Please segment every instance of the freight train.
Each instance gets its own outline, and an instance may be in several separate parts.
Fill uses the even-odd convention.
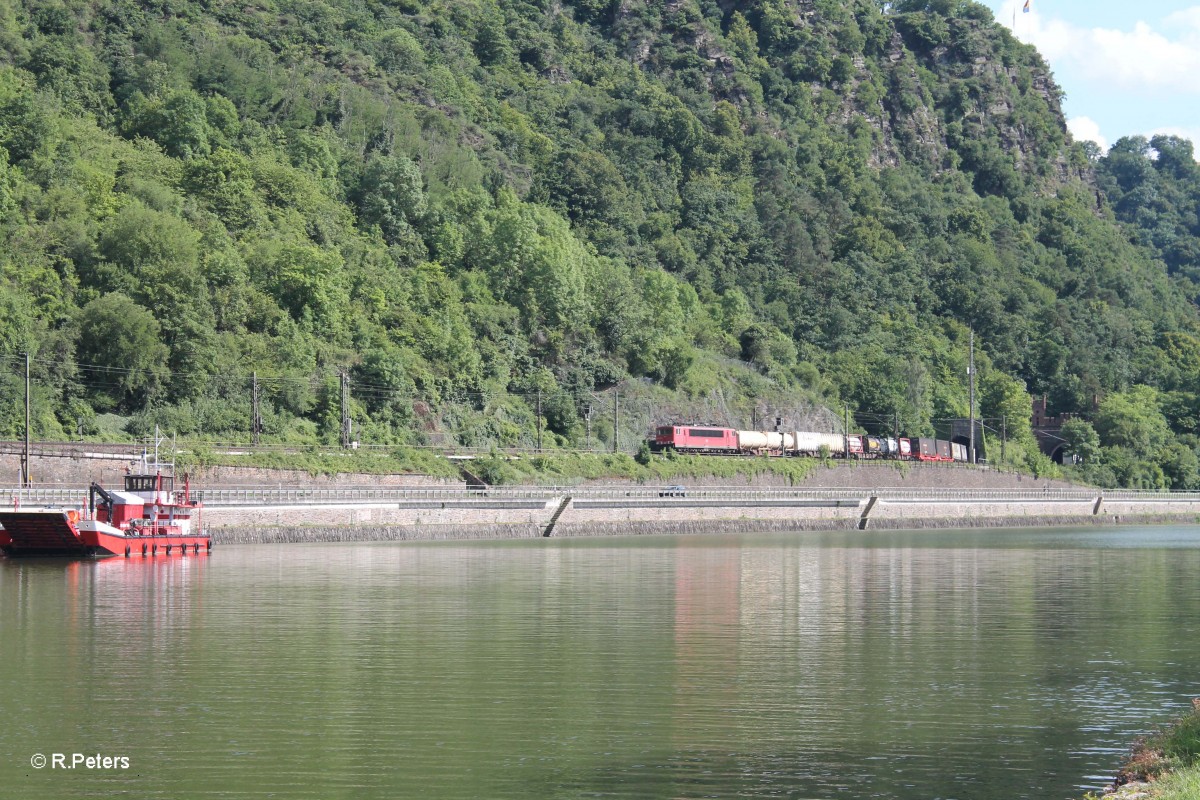
[[[920,437],[912,438],[896,438],[853,434],[847,435],[811,432],[743,431],[720,427],[676,424],[657,428],[654,436],[647,443],[652,452],[676,451],[682,453],[718,455],[819,456],[942,462],[968,462],[968,454],[966,445],[941,439]]]

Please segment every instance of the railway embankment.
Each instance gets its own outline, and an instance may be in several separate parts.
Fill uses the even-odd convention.
[[[1032,476],[987,466],[974,468],[959,464],[904,462],[881,460],[838,460],[688,457],[655,460],[652,470],[640,467],[631,457],[594,454],[573,459],[569,456],[513,456],[512,464],[527,463],[532,472],[513,471],[514,483],[551,483],[605,486],[633,483],[703,486],[850,488],[874,487],[992,489],[1072,488],[1069,482]],[[452,478],[423,474],[387,473],[347,471],[315,474],[307,470],[239,464],[210,464],[188,467],[194,486],[313,486],[328,487],[373,485],[396,486],[436,485],[466,487],[470,482],[463,476]],[[35,452],[31,459],[31,474],[38,485],[86,485],[93,481],[106,485],[119,484],[126,469],[138,463],[132,445],[110,452],[95,445],[80,443],[58,449],[56,456]],[[0,453],[0,475],[15,483],[21,479],[20,456]]]
[[[797,485],[772,485],[765,475],[755,482],[709,485],[716,478],[693,478],[674,486],[595,481],[573,486],[490,487],[409,475],[377,476],[346,474],[319,478],[292,471],[228,467],[193,481],[192,488],[204,503],[202,522],[217,542],[281,542],[509,538],[805,530],[861,530],[1178,522],[1200,521],[1200,494],[1104,492],[990,469],[904,463],[838,462],[818,465]],[[46,459],[39,474],[55,477],[31,493],[4,501],[79,507],[91,479],[115,485],[126,465],[89,459]],[[98,465],[115,474],[96,476]]]

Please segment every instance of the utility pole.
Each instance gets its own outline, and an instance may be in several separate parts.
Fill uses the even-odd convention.
[[[1001,462],[1006,464],[1006,415],[1002,415],[1002,430],[1001,453]]]
[[[613,424],[613,439],[612,450],[614,454],[618,451],[619,410],[619,391],[614,389]]]
[[[974,333],[972,328],[970,335],[969,365],[968,370],[970,389],[969,452],[968,457],[969,463],[976,464],[975,420],[975,380],[974,357]]]
[[[844,456],[846,459],[850,459],[849,438],[849,414],[848,403],[844,403]]]
[[[537,391],[537,404],[536,409],[537,421],[536,425],[537,431],[537,439],[536,450],[541,453],[542,447],[542,395],[540,387]]]
[[[895,447],[899,449],[899,416],[898,412],[894,412],[894,423],[893,428],[894,434],[894,438],[896,441]]]
[[[351,422],[349,410],[349,381],[347,372],[344,369],[341,373],[341,447],[344,449],[349,449],[351,440]]]
[[[256,370],[252,374],[252,444],[257,447],[260,443],[260,435],[263,427],[260,406],[260,390]]]
[[[25,414],[24,441],[21,464],[22,485],[26,487],[31,486],[30,466],[30,354],[25,352]]]
[[[586,441],[585,450],[590,451],[591,420],[593,408],[591,403],[588,403],[586,407],[585,419],[586,423]]]

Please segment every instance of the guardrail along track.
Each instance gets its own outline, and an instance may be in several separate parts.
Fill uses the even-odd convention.
[[[529,500],[548,501],[569,495],[579,500],[655,501],[655,504],[696,500],[730,500],[738,503],[813,500],[865,500],[871,496],[883,500],[947,502],[1065,501],[1126,500],[1169,502],[1200,502],[1200,492],[1158,492],[1075,489],[1039,489],[1021,490],[897,488],[770,488],[718,487],[688,488],[682,497],[665,497],[661,486],[564,487],[538,486],[473,489],[446,487],[300,487],[279,485],[193,488],[192,496],[209,507],[232,506],[319,504],[385,504],[421,501],[442,502],[472,500]],[[0,504],[40,505],[78,507],[87,502],[87,487],[0,485]]]

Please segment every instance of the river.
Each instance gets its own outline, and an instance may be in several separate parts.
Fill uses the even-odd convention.
[[[115,794],[159,798],[668,798],[732,797],[957,799],[1072,798],[1107,781],[1134,736],[1174,716],[1200,693],[1200,527],[768,534],[484,542],[225,546],[208,556],[94,561],[0,560],[0,795],[25,798],[80,798]],[[101,766],[55,766],[93,756]]]

